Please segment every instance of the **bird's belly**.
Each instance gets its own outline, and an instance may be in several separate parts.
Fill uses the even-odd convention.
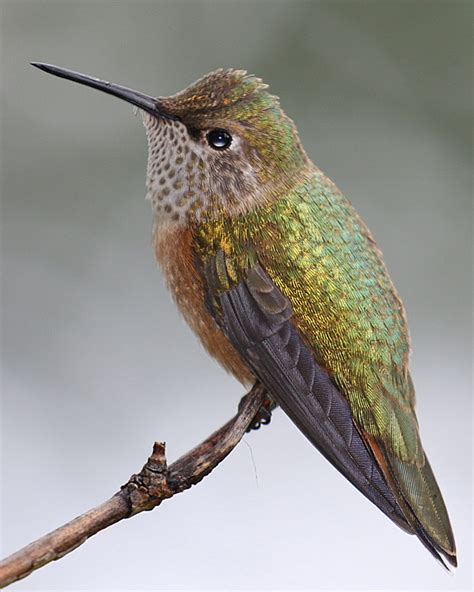
[[[217,360],[225,369],[236,377],[242,384],[249,385],[254,381],[254,377],[238,353],[218,326],[206,308],[204,289],[202,279],[195,267],[192,246],[192,232],[188,229],[176,226],[156,227],[153,234],[153,240],[155,255],[161,267],[172,295],[179,309],[186,321],[199,338],[207,352]]]

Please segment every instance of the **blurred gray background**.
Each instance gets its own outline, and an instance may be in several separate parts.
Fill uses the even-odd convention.
[[[65,558],[16,585],[16,590],[127,589],[471,589],[471,502],[472,440],[470,378],[470,330],[471,6],[470,2],[260,1],[53,2],[16,0],[2,3],[1,132],[3,377],[2,396],[2,554],[7,554],[108,497],[143,464],[155,439],[166,440],[170,461],[194,445],[232,415],[243,392],[240,386],[207,357],[174,308],[153,258],[150,242],[151,211],[144,199],[146,144],[141,121],[125,103],[32,69],[30,59],[55,63],[159,95],[172,94],[215,67],[242,67],[264,78],[297,124],[309,154],[352,200],[374,233],[407,307],[413,339],[412,363],[423,439],[447,502],[457,537],[461,566],[455,578],[443,573],[417,540],[402,533],[354,489],[312,447],[280,411],[270,426],[252,435],[204,482],[153,511],[108,529]]]

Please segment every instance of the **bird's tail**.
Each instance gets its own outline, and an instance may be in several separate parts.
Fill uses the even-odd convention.
[[[423,453],[423,465],[403,461],[390,452],[382,448],[373,438],[369,437],[368,442],[387,481],[390,485],[405,516],[407,521],[422,543],[441,564],[448,569],[457,567],[457,557],[454,537],[448,514],[438,485],[426,455]]]
[[[425,453],[422,467],[403,461],[392,455],[388,455],[388,461],[397,485],[399,499],[403,499],[401,505],[407,515],[407,519],[414,529],[421,542],[427,547],[429,551],[447,567],[446,562],[453,567],[457,567],[457,559],[455,541],[447,510],[438,485]]]

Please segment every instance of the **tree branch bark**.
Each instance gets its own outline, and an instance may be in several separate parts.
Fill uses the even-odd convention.
[[[0,562],[0,587],[3,588],[14,582],[26,577],[34,571],[55,560],[59,559],[75,549],[96,533],[120,521],[157,506],[164,500],[191,487],[199,482],[215,468],[238,444],[251,424],[265,400],[265,389],[257,383],[241,403],[237,415],[204,441],[168,467],[165,455],[165,443],[155,442],[152,454],[138,474],[132,475],[128,482],[108,500],[28,545]]]

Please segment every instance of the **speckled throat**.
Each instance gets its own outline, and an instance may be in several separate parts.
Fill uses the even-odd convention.
[[[187,223],[199,220],[206,211],[225,209],[228,213],[241,211],[246,204],[257,199],[260,194],[257,176],[247,160],[239,136],[234,136],[231,146],[225,151],[216,151],[214,154],[207,144],[205,135],[202,131],[190,140],[188,127],[181,122],[154,117],[143,112],[143,118],[148,140],[147,195],[157,216],[158,224],[174,222]]]

